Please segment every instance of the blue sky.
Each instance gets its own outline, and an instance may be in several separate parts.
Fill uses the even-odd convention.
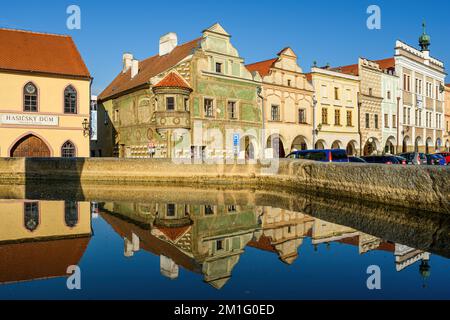
[[[120,70],[122,53],[126,51],[132,52],[139,60],[157,53],[159,37],[168,32],[177,32],[180,44],[200,36],[202,30],[218,21],[233,36],[232,41],[243,57],[250,63],[271,58],[284,47],[291,46],[299,57],[299,63],[306,73],[315,60],[321,65],[328,63],[334,66],[355,63],[359,56],[375,59],[393,56],[395,39],[400,39],[416,47],[423,19],[427,21],[427,31],[432,37],[431,55],[450,64],[450,23],[447,16],[450,11],[450,1],[429,0],[425,2],[414,0],[360,0],[330,1],[285,0],[283,10],[278,6],[279,1],[257,0],[195,0],[147,1],[63,0],[48,0],[34,1],[25,0],[18,2],[0,1],[0,27],[66,34],[73,36],[80,51],[94,78],[93,93],[99,94]],[[379,5],[382,13],[382,30],[370,30],[366,27],[367,7],[373,4]],[[67,30],[66,25],[66,8],[74,3],[81,8],[81,30]]]

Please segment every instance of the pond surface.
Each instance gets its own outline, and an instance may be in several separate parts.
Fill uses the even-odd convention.
[[[0,236],[0,299],[244,299],[450,299],[450,223],[448,217],[426,212],[412,212],[406,209],[338,200],[327,197],[299,195],[269,191],[140,187],[89,186],[74,188],[66,186],[49,190],[38,186],[0,186]],[[81,290],[68,290],[68,266],[79,266]],[[368,290],[369,266],[379,266],[381,290]]]

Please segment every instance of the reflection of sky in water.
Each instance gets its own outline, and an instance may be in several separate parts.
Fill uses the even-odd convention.
[[[232,270],[232,276],[219,291],[205,281],[202,272],[191,272],[180,266],[178,276],[174,281],[161,274],[161,256],[145,249],[148,244],[151,249],[153,244],[140,243],[140,250],[135,252],[133,256],[128,258],[124,254],[124,235],[118,234],[118,227],[125,233],[138,230],[143,234],[151,232],[141,228],[122,216],[113,216],[102,212],[99,217],[92,222],[93,235],[80,261],[82,273],[82,291],[67,291],[65,283],[67,278],[59,278],[0,285],[0,299],[13,298],[65,299],[80,298],[123,299],[384,299],[450,299],[450,265],[447,259],[431,253],[430,263],[430,277],[424,279],[420,272],[420,260],[408,266],[400,272],[396,271],[395,254],[395,244],[384,241],[378,246],[364,254],[359,253],[360,247],[355,239],[356,230],[352,232],[330,223],[336,229],[333,242],[313,245],[311,230],[302,241],[296,243],[298,250],[298,257],[286,258],[292,265],[284,264],[279,258],[279,254],[269,242],[264,242],[260,232],[256,237],[253,229],[249,232],[254,241],[247,245]],[[369,265],[379,265],[382,271],[382,291],[369,291],[366,286],[367,275],[366,270]],[[286,230],[286,223],[277,226],[279,227],[265,233],[277,235],[275,231]],[[195,222],[213,229],[218,226],[209,226],[202,217]],[[339,240],[339,233],[343,230],[347,230],[347,237]],[[202,264],[195,261],[195,256],[192,263],[201,269]],[[316,219],[309,217],[308,223],[312,224]],[[371,239],[380,239],[362,234]],[[217,239],[222,239],[228,235],[222,235]],[[0,244],[0,265],[2,253]],[[206,237],[217,238],[210,234]]]

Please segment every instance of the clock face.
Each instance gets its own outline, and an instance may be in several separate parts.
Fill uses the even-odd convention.
[[[34,94],[36,92],[36,88],[33,86],[35,85],[29,84],[26,87],[26,92],[30,94]]]

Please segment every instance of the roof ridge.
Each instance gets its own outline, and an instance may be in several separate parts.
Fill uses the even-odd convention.
[[[40,32],[29,30],[22,29],[8,28],[0,27],[0,30],[16,32],[28,33],[32,34],[43,35],[55,36],[67,38],[72,38],[72,36],[65,34],[60,34],[45,32]]]

